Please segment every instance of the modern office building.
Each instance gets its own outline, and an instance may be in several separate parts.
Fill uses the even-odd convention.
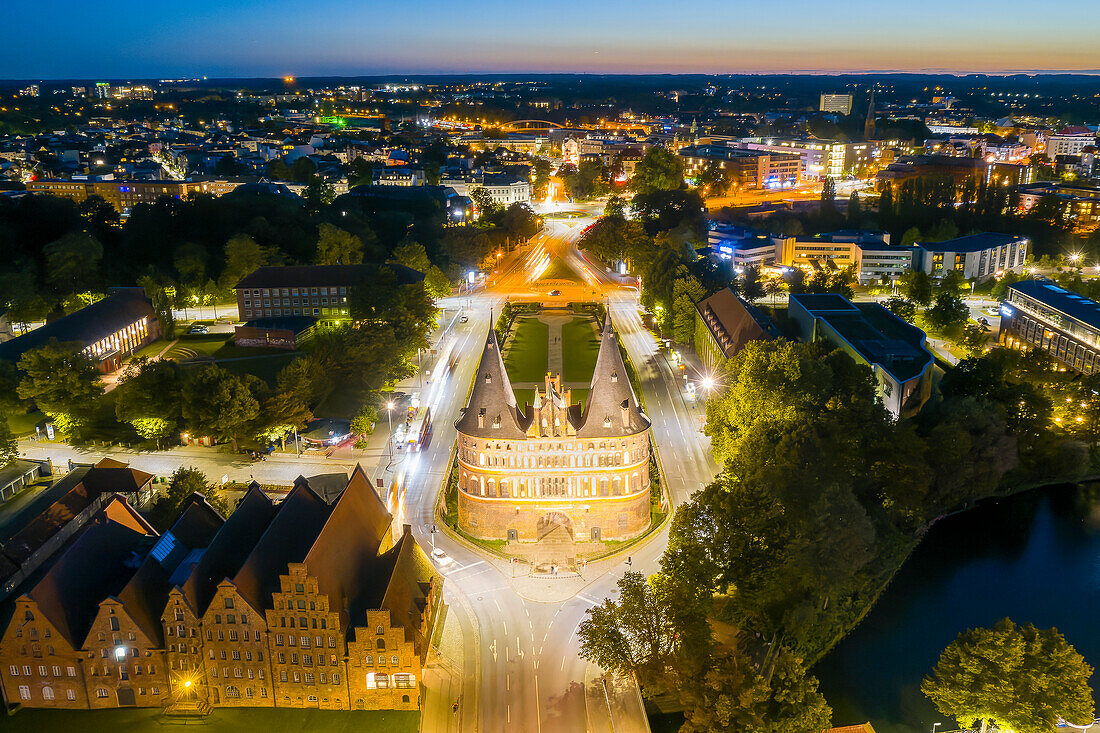
[[[1022,213],[1028,212],[1045,197],[1053,197],[1061,206],[1063,215],[1076,226],[1083,229],[1089,229],[1100,226],[1100,186],[1080,183],[1048,182],[1038,182],[1019,187],[1017,191],[1018,201],[1018,210]]]
[[[857,362],[869,366],[874,373],[878,395],[885,407],[895,418],[906,417],[919,411],[930,395],[934,357],[925,346],[925,333],[901,319],[877,303],[854,303],[837,294],[792,294],[789,298],[789,316],[799,326],[801,338],[808,341],[828,341],[844,351]]]
[[[160,336],[160,326],[150,300],[146,298],[144,288],[112,288],[107,296],[66,316],[20,336],[0,343],[0,359],[16,363],[28,351],[45,345],[54,339],[59,342],[74,342],[82,345],[82,352],[93,360],[99,370],[107,374],[120,369],[125,358]]]
[[[1010,348],[1038,348],[1048,353],[1067,368],[1085,374],[1091,374],[1100,370],[1100,304],[1045,280],[1026,280],[1011,285],[1002,304],[998,342]]]
[[[560,376],[546,375],[543,391],[536,388],[533,403],[518,407],[494,331],[490,327],[468,403],[456,425],[458,436],[458,508],[460,528],[474,537],[524,542],[540,540],[553,533],[568,541],[626,540],[642,534],[650,525],[650,422],[638,404],[619,350],[618,339],[609,321],[605,325],[586,404],[573,404],[569,389],[562,390]]]
[[[853,103],[853,95],[849,94],[820,94],[819,111],[849,115],[851,111]]]
[[[779,337],[778,330],[769,318],[759,309],[740,298],[731,287],[726,287],[697,303],[696,326],[694,341],[696,351],[708,373],[714,374],[720,366],[733,357],[751,340],[770,340]]]
[[[920,242],[916,244],[916,267],[935,277],[939,277],[949,270],[956,270],[967,280],[974,279],[981,282],[1007,271],[1022,272],[1030,243],[1028,239],[1020,236],[996,233],[979,233],[940,242]]]

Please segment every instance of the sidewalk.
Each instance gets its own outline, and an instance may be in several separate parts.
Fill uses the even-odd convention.
[[[585,697],[589,731],[624,733],[649,733],[650,729],[639,689],[633,680],[606,673],[601,674],[595,665],[590,664],[586,666],[585,681],[586,696]]]

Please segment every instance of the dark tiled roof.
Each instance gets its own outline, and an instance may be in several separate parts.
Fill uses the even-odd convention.
[[[940,242],[918,242],[917,246],[929,252],[975,252],[987,249],[1011,244],[1025,239],[1020,236],[996,233],[979,233]]]
[[[82,348],[98,341],[141,319],[155,317],[155,313],[141,288],[120,289],[103,299],[26,334],[0,344],[0,359],[15,362],[27,351],[45,345],[52,339],[62,342],[81,342]]]
[[[365,608],[361,605],[372,590],[364,584],[367,579],[365,572],[379,554],[391,545],[390,531],[391,515],[375,491],[361,467],[357,465],[345,489],[338,499],[304,560],[310,574],[317,578],[319,591],[328,596],[332,607],[348,613],[351,619]]]
[[[139,567],[135,559],[145,553],[155,538],[108,519],[102,511],[82,531],[29,593],[60,634],[75,648],[81,648],[102,599],[120,592]]]
[[[290,266],[269,266],[261,267],[241,280],[235,287],[239,289],[244,288],[253,288],[334,286],[356,287],[373,278],[378,277],[381,267],[390,268],[396,276],[398,284],[411,284],[422,281],[425,277],[422,273],[400,264],[390,264],[383,266],[363,264],[364,265],[312,265]]]
[[[725,357],[730,358],[749,341],[760,339],[771,339],[779,335],[774,325],[762,312],[746,303],[728,286],[701,301],[696,306],[700,317],[719,345]]]
[[[467,406],[455,424],[460,433],[474,437],[513,439],[524,439],[527,421],[518,409],[515,396],[509,380],[495,332],[490,326]],[[483,419],[479,428],[479,414]]]
[[[286,574],[288,563],[302,563],[333,509],[310,488],[304,478],[300,478],[279,507],[274,517],[232,581],[243,598],[260,614],[270,605],[272,593],[279,591],[279,574]]]
[[[392,566],[379,607],[389,611],[393,622],[405,628],[407,638],[412,636],[417,654],[424,655],[427,640],[415,637],[427,602],[426,595],[434,580],[437,586],[442,580],[420,546],[411,535],[410,527],[406,524],[405,531],[398,542],[388,554],[392,558]]]
[[[641,433],[649,428],[650,422],[639,407],[619,350],[618,340],[609,315],[605,325],[581,425],[577,429],[577,438],[604,437],[617,437]]]
[[[202,617],[220,582],[236,575],[276,513],[276,509],[269,497],[261,490],[258,484],[253,483],[234,511],[213,538],[181,587],[182,592],[196,614]]]
[[[163,627],[160,621],[171,587],[170,578],[176,567],[190,555],[191,551],[206,547],[224,524],[224,520],[218,512],[208,504],[200,493],[191,496],[176,522],[158,541],[139,569],[118,595],[117,599],[134,622],[157,647],[164,648]]]

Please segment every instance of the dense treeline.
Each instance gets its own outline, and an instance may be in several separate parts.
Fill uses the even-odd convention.
[[[719,394],[708,403],[706,430],[724,467],[718,478],[677,510],[659,574],[647,580],[638,576],[619,598],[594,610],[581,629],[583,654],[608,668],[636,676],[647,695],[676,694],[688,710],[685,731],[757,729],[815,733],[828,726],[829,711],[801,660],[813,664],[861,619],[932,520],[954,509],[1041,480],[1074,478],[1090,467],[1084,439],[1096,440],[1095,419],[1100,407],[1091,382],[1070,379],[1042,359],[1001,349],[965,361],[943,379],[942,396],[913,418],[894,422],[877,399],[872,372],[829,346],[779,341],[751,343],[727,364]],[[1057,404],[1071,404],[1076,413],[1051,412]],[[745,723],[763,714],[767,727]],[[1055,430],[1058,423],[1072,424],[1073,429]],[[702,692],[693,680],[708,681]],[[793,696],[800,704],[782,707]]]

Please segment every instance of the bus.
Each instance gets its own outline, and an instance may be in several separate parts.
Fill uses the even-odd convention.
[[[421,450],[429,444],[432,432],[432,423],[430,406],[423,406],[410,411],[410,415],[406,422],[403,434],[403,442],[410,452],[416,452]]]

